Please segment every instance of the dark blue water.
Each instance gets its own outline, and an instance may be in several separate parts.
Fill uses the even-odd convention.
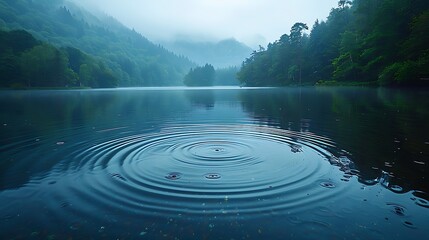
[[[211,89],[150,88],[134,89],[68,91],[9,91],[0,93],[0,239],[407,239],[426,239],[429,235],[429,183],[428,179],[429,141],[429,91],[411,91],[349,88]]]

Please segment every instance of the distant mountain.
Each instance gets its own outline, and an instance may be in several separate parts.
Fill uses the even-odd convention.
[[[23,29],[29,32],[38,39],[60,48],[67,47],[76,48],[106,64],[112,71],[114,76],[118,78],[118,86],[148,86],[181,85],[184,76],[195,64],[186,58],[175,55],[159,45],[154,44],[137,32],[126,27],[113,18],[102,14],[94,14],[66,0],[0,0],[0,29],[8,31],[9,30]]]
[[[234,39],[228,39],[218,42],[196,42],[189,40],[180,40],[172,42],[165,42],[161,43],[166,48],[173,52],[177,54],[182,55],[188,58],[192,61],[200,65],[203,65],[207,63],[212,65],[216,68],[224,68],[236,66],[241,66],[242,62],[248,57],[249,57],[253,50],[249,47],[242,43]]]

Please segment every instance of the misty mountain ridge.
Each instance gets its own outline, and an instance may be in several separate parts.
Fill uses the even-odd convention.
[[[58,47],[74,47],[98,59],[111,69],[113,73],[119,80],[119,86],[149,86],[182,85],[183,77],[195,64],[184,57],[178,56],[162,47],[151,42],[139,33],[126,27],[115,19],[104,14],[90,12],[70,1],[64,0],[0,0],[0,29],[7,30],[14,30],[21,29],[30,33],[38,39]]]
[[[183,38],[177,40],[167,41],[159,43],[167,49],[175,53],[186,57],[199,65],[203,65],[207,63],[212,65],[216,68],[224,68],[240,66],[245,59],[254,51],[251,48],[233,38],[223,40],[216,42],[206,41],[188,40]]]

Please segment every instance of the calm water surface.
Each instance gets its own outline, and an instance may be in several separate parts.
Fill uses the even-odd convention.
[[[0,92],[0,239],[407,239],[426,239],[429,235],[429,123],[429,92],[351,88],[215,89],[146,88],[134,89],[68,91],[16,91]]]

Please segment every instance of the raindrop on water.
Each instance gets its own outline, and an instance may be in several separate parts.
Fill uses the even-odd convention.
[[[221,178],[221,175],[216,173],[209,173],[205,175],[205,178],[210,179],[214,179],[212,180],[217,179]]]
[[[414,229],[416,228],[414,224],[412,222],[408,221],[404,221],[403,224],[407,227]]]
[[[389,205],[391,207],[391,211],[395,214],[402,217],[406,215],[406,209],[404,207],[397,204],[391,203],[386,204]]]
[[[181,173],[175,172],[171,172],[173,173],[170,173],[164,177],[170,180],[177,180],[181,178]]]
[[[403,188],[397,185],[392,185],[388,188],[394,192],[399,193],[403,191]]]
[[[336,187],[334,183],[330,182],[322,182],[319,184],[323,187],[328,188],[335,188]]]
[[[423,199],[417,199],[416,202],[416,204],[422,207],[429,208],[429,202]]]

